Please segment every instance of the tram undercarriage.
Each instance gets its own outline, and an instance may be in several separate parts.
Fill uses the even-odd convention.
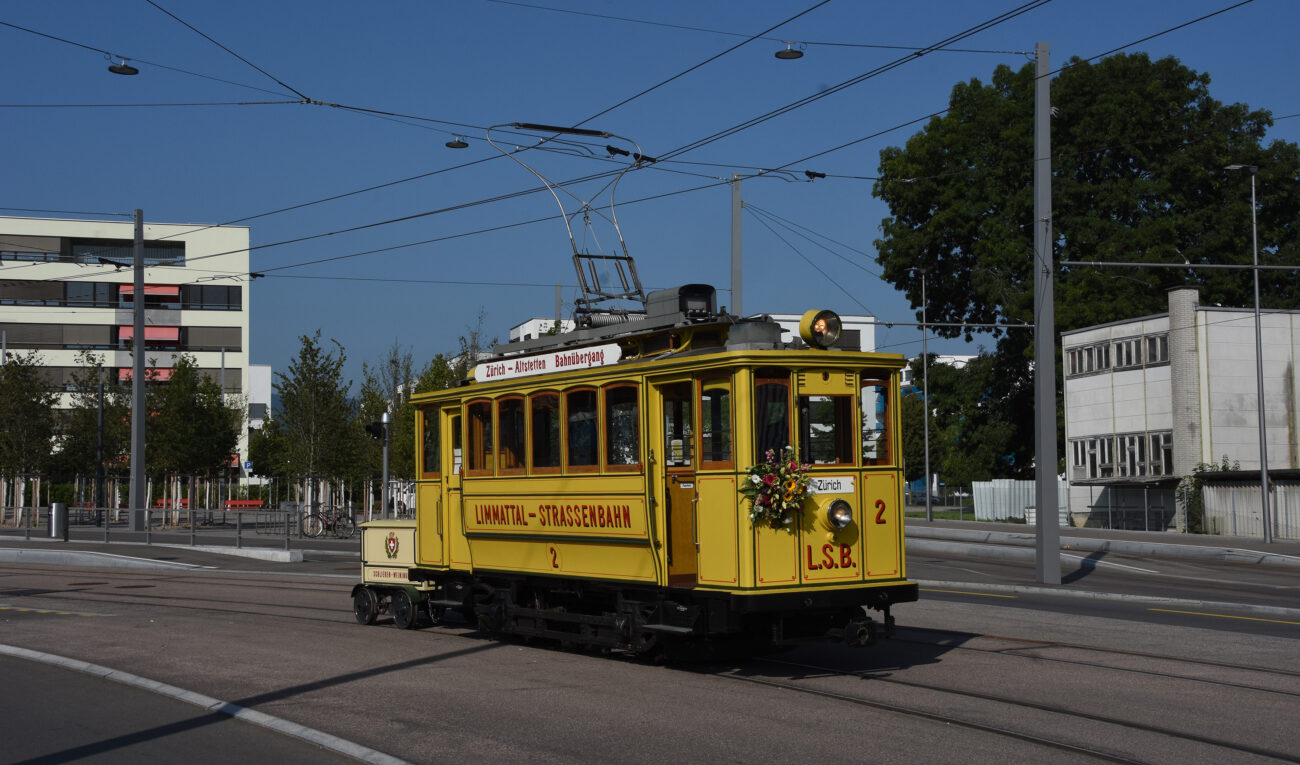
[[[891,604],[916,600],[916,586],[911,583],[863,588],[782,594],[741,595],[676,588],[641,588],[586,581],[483,575],[467,577],[411,568],[409,586],[388,587],[360,584],[353,591],[355,615],[359,623],[370,624],[382,613],[390,614],[399,628],[414,628],[422,616],[437,625],[447,610],[453,610],[485,632],[556,641],[562,645],[609,651],[622,650],[645,656],[686,644],[745,641],[758,645],[779,646],[805,641],[831,639],[852,646],[870,646],[880,637],[892,637],[894,628]],[[868,608],[879,611],[879,622],[867,615]]]

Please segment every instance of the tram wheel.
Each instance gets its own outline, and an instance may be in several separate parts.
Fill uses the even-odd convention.
[[[418,615],[418,610],[409,593],[405,590],[396,590],[393,594],[390,609],[396,626],[400,629],[410,629],[415,626]]]
[[[358,623],[362,625],[370,625],[375,622],[378,612],[378,599],[374,591],[366,586],[357,590],[354,596],[354,614]]]

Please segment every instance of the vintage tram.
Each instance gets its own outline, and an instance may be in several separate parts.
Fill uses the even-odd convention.
[[[353,590],[355,616],[364,624],[387,612],[404,629],[454,608],[486,630],[643,653],[679,641],[746,637],[778,642],[829,635],[860,646],[893,629],[892,605],[917,599],[917,585],[906,579],[898,411],[901,356],[860,351],[832,311],[809,311],[800,324],[800,336],[783,339],[781,326],[768,316],[738,317],[718,311],[712,287],[691,285],[648,294],[644,314],[497,347],[457,388],[417,395],[417,513],[414,521],[375,521],[363,526],[362,580]],[[806,485],[785,517],[759,517],[745,483],[770,481],[759,467],[776,456]]]

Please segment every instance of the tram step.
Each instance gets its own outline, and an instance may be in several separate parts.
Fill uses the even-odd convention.
[[[431,605],[449,608],[459,608],[464,605],[464,601],[451,599],[430,599],[428,601]]]

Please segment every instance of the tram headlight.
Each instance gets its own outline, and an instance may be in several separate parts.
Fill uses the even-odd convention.
[[[838,530],[844,529],[852,523],[853,519],[853,510],[851,505],[845,500],[841,499],[837,499],[829,505],[826,512],[828,523],[834,528]]]
[[[800,322],[800,336],[809,346],[824,349],[832,347],[839,340],[842,326],[841,318],[835,312],[828,310],[811,310],[802,316]]]

